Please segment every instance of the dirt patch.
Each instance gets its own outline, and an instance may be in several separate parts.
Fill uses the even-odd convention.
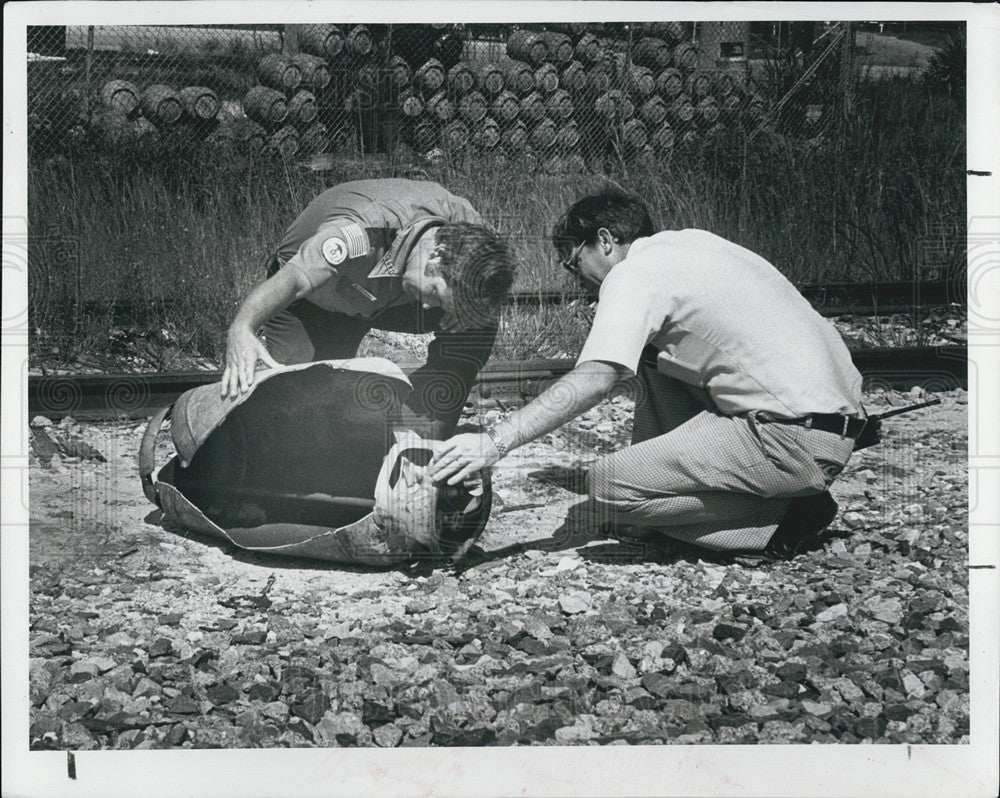
[[[566,520],[583,497],[587,463],[627,441],[631,409],[623,399],[605,404],[553,434],[514,453],[494,471],[498,505],[475,554],[458,570],[422,568],[373,571],[254,554],[164,529],[140,488],[135,461],[143,424],[63,424],[45,431],[57,448],[32,454],[30,482],[30,732],[32,749],[635,743],[877,742],[951,743],[968,741],[967,412],[965,391],[942,394],[943,405],[889,420],[885,443],[857,454],[832,490],[842,509],[825,547],[787,562],[756,567],[707,559],[683,549],[623,545]],[[868,395],[870,408],[910,401],[905,394]],[[58,445],[70,437],[88,445],[66,450]]]

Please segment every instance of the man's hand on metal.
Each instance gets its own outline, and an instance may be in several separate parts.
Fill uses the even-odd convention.
[[[253,334],[252,330],[238,327],[229,329],[226,356],[226,363],[222,378],[221,395],[236,399],[239,394],[247,392],[254,382],[255,367],[258,361],[263,361],[268,368],[275,368],[281,366],[270,354],[262,341]]]
[[[429,466],[429,474],[435,482],[447,481],[448,485],[455,485],[482,469],[491,466],[502,458],[491,437],[486,434],[467,433],[458,435],[435,445],[435,456]]]

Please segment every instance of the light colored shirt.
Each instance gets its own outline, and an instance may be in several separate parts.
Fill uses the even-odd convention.
[[[779,271],[759,255],[706,231],[690,229],[664,232],[632,242],[626,258],[612,269],[602,283],[593,325],[577,361],[606,361],[637,370],[643,348],[650,343],[658,350],[657,371],[707,390],[721,412],[732,415],[757,410],[782,418],[795,418],[814,413],[861,415],[861,375],[854,366],[849,351],[833,324],[821,316]]]

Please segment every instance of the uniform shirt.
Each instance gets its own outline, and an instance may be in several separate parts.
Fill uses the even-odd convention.
[[[370,318],[384,309],[416,301],[403,294],[401,279],[407,259],[418,239],[431,227],[449,222],[482,223],[482,219],[468,201],[452,194],[436,183],[399,179],[382,179],[350,182],[333,187],[315,198],[288,229],[275,254],[276,265],[297,269],[307,278],[311,288],[306,300],[328,311]]]
[[[414,388],[406,404],[416,417],[434,423],[429,433],[444,438],[454,429],[476,377],[491,354],[497,331],[496,325],[453,332],[438,330],[444,310],[435,308],[425,311],[419,302],[402,291],[401,276],[414,245],[427,228],[453,222],[484,223],[470,203],[433,182],[398,179],[379,179],[342,183],[318,195],[292,223],[266,265],[269,275],[279,268],[298,268],[307,278],[313,290],[303,299],[329,312],[329,323],[332,328],[345,321],[356,332],[358,325],[397,332],[420,333],[434,332],[425,364],[408,375]]]
[[[625,259],[611,269],[601,286],[594,323],[577,362],[606,361],[637,370],[644,347],[649,343],[658,350],[657,370],[708,391],[722,413],[733,415],[756,410],[781,418],[797,418],[813,413],[861,414],[861,378],[840,335],[776,268],[755,253],[704,230],[665,231],[633,242]]]

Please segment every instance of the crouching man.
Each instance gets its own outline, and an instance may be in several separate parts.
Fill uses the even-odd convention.
[[[552,237],[563,266],[586,284],[599,287],[599,300],[593,324],[575,368],[535,400],[482,434],[458,435],[439,445],[430,473],[434,479],[452,483],[499,460],[509,451],[552,430],[601,401],[620,379],[636,374],[639,382],[631,446],[597,460],[589,472],[589,495],[598,516],[632,537],[663,535],[718,551],[765,551],[776,557],[791,557],[832,520],[838,508],[826,489],[846,464],[866,415],[861,403],[861,377],[836,329],[815,311],[787,279],[761,256],[708,232],[695,229],[655,232],[646,206],[636,198],[612,189],[576,201],[556,224]]]
[[[425,365],[409,375],[413,388],[405,408],[404,423],[426,437],[442,438],[452,433],[475,378],[493,349],[501,307],[513,282],[514,264],[505,242],[490,229],[468,201],[432,182],[380,178],[339,184],[316,197],[292,224],[266,264],[267,279],[249,294],[229,328],[221,395],[234,397],[252,386],[257,361],[271,367],[355,356],[362,339],[372,329],[414,333],[434,332]],[[264,342],[255,334],[262,327]]]

